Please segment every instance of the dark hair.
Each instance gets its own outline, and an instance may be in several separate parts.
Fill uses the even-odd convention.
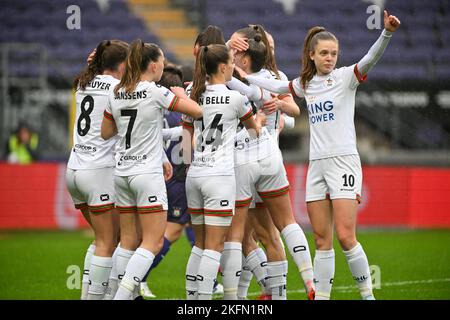
[[[302,51],[302,56],[301,61],[302,67],[300,71],[301,85],[305,91],[309,82],[317,72],[316,67],[314,61],[310,57],[310,52],[315,50],[315,48],[319,40],[332,40],[338,42],[337,38],[332,33],[327,31],[324,27],[319,26],[315,26],[309,30],[305,38]]]
[[[158,84],[163,86],[169,88],[172,86],[180,86],[180,88],[183,84],[183,74],[181,69],[177,66],[173,64],[169,63],[164,68],[164,70],[161,79],[158,83]]]
[[[218,27],[217,26],[209,25],[209,26],[205,28],[202,32],[200,32],[195,41],[194,45],[205,46],[212,44],[225,44],[225,42],[222,30]]]
[[[264,66],[267,70],[271,71],[275,74],[278,79],[281,79],[279,74],[278,69],[274,55],[270,49],[270,45],[266,33],[266,31],[263,26],[258,24],[259,25],[250,25],[245,28],[240,29],[235,32],[241,34],[245,37],[249,39],[253,38],[257,34],[261,35],[261,39],[263,43],[267,49],[266,50]]]
[[[251,58],[251,69],[253,72],[257,72],[262,69],[265,65],[267,52],[267,48],[262,41],[261,34],[257,33],[253,38],[248,40],[249,48],[243,53]]]
[[[117,70],[119,64],[125,60],[127,55],[129,46],[126,42],[118,40],[104,40],[98,44],[94,58],[88,65],[85,70],[80,73],[73,81],[73,87],[75,90],[79,87],[83,90],[85,89],[87,84],[96,76],[103,73],[106,70]]]
[[[130,50],[127,56],[126,61],[125,71],[123,76],[119,84],[114,88],[114,93],[117,94],[118,90],[125,87],[125,92],[130,92],[134,90],[137,84],[140,80],[141,75],[147,69],[148,65],[152,62],[156,62],[162,54],[162,52],[158,45],[151,43],[145,43],[140,39],[136,39],[138,40],[133,41],[131,45]]]
[[[230,58],[228,49],[225,45],[217,44],[211,44],[213,45],[203,46],[200,49],[199,55],[197,56],[194,74],[194,81],[190,97],[193,101],[199,102],[199,98],[206,89],[205,83],[208,75],[210,76],[216,73],[220,63],[228,63]]]

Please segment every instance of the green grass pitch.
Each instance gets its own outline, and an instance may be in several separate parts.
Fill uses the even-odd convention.
[[[84,231],[69,232],[61,231],[1,231],[0,236],[0,299],[79,299],[80,290],[77,286],[78,275],[76,270],[82,269],[85,252],[92,238],[91,233]],[[450,230],[368,230],[359,231],[358,237],[368,256],[370,265],[379,266],[380,288],[373,291],[377,299],[450,299]],[[183,237],[173,245],[165,259],[151,274],[148,281],[151,289],[158,299],[184,299],[184,272],[190,249],[187,239]],[[337,243],[335,243],[336,259],[336,271],[332,299],[360,299],[359,294],[350,273],[344,256]],[[289,299],[306,299],[299,275],[294,264],[290,258],[287,289]],[[259,293],[258,287],[253,279],[249,292],[249,299],[255,299]],[[310,248],[314,253],[312,235],[308,232],[307,236],[310,241]]]

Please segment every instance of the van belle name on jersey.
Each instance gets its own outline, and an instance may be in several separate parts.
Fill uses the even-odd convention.
[[[323,122],[326,122],[335,120],[333,111],[332,113],[333,107],[333,102],[328,100],[329,101],[311,102],[310,104],[308,100],[308,102],[307,107],[310,118],[311,125],[312,124]],[[312,99],[307,99],[310,100],[314,100]]]
[[[200,103],[201,105],[214,104],[229,104],[230,102],[230,96],[207,96],[205,97],[201,97],[200,99]]]

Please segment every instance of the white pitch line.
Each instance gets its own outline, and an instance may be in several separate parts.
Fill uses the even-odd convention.
[[[381,283],[381,286],[391,287],[394,286],[402,286],[414,284],[427,284],[439,282],[450,282],[450,278],[444,278],[442,279],[437,279],[417,280],[405,281],[389,282]],[[355,284],[351,286],[334,286],[332,290],[346,293],[359,290]],[[305,289],[299,289],[297,290],[288,290],[287,293],[305,293]],[[262,292],[251,292],[246,296],[259,296]],[[186,298],[170,298],[164,300],[183,300]]]
[[[394,286],[402,286],[414,284],[426,284],[440,282],[450,282],[450,278],[445,278],[441,279],[437,279],[419,280],[403,281],[393,282],[389,282],[381,283],[381,286],[391,287]],[[332,290],[337,291],[347,291],[358,290],[357,286],[356,285],[353,285],[349,286],[334,286]],[[287,293],[305,293],[305,289],[299,289],[297,290],[288,290]],[[257,296],[261,294],[260,292],[252,292],[247,294],[249,295],[247,296]]]

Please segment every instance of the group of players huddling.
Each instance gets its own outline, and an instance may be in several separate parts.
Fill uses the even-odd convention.
[[[81,299],[130,300],[149,290],[146,283],[148,272],[159,263],[182,233],[184,227],[192,228],[190,235],[192,249],[186,265],[186,300],[212,300],[218,272],[222,273],[223,297],[228,300],[245,299],[253,275],[261,287],[261,299],[286,300],[287,259],[285,253],[285,245],[297,266],[309,300],[330,299],[334,274],[333,226],[363,299],[374,300],[368,259],[356,236],[356,211],[361,198],[362,176],[361,164],[356,147],[354,115],[356,89],[380,58],[401,21],[384,11],[384,30],[365,56],[354,65],[336,68],[339,48],[337,37],[321,26],[309,29],[303,44],[300,77],[290,81],[276,66],[273,37],[259,24],[238,29],[226,43],[219,27],[209,26],[198,35],[194,45],[195,65],[193,80],[184,90],[181,69],[165,61],[163,50],[155,44],[136,40],[129,44],[119,40],[103,40],[88,58],[88,67],[75,78],[76,102],[76,118],[73,137],[74,142],[66,172],[67,186],[76,208],[80,209],[95,233],[95,239],[86,252]],[[289,196],[289,185],[277,137],[283,128],[292,127],[300,111],[292,96],[305,99],[310,123],[310,159],[306,184],[306,201],[316,247],[313,263],[305,234],[295,221]]]

